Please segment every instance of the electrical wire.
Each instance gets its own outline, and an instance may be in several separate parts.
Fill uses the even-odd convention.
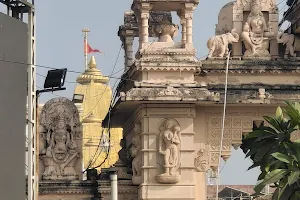
[[[90,162],[87,167],[84,171],[83,173],[85,173],[91,166],[95,157],[97,154],[100,148],[102,139],[104,134],[104,130],[105,130],[103,127],[102,131],[98,146],[91,160],[90,161]],[[100,101],[101,101],[104,94],[108,86],[107,84],[103,91],[101,96],[91,111],[84,117],[83,118],[83,119],[88,116],[89,116],[98,105]],[[116,66],[118,62],[120,55],[121,49],[122,51],[122,47],[121,45],[118,53],[117,58],[114,64],[111,74],[113,74]],[[100,151],[100,155],[101,153],[103,151]]]
[[[220,144],[219,155],[219,161],[217,175],[217,183],[216,196],[216,200],[218,200],[219,189],[220,181],[220,171],[221,159],[221,155],[223,147],[224,130],[225,126],[226,109],[227,103],[227,94],[228,80],[228,76],[229,60],[231,52],[231,51],[228,52],[226,68],[225,79],[225,91],[224,98],[223,115],[222,123],[221,136]]]

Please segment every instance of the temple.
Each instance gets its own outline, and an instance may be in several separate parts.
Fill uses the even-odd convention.
[[[111,120],[111,127],[123,127],[123,139],[126,143],[126,147],[133,145],[131,151],[133,156],[132,165],[132,184],[137,186],[137,199],[141,200],[168,199],[185,199],[202,200],[206,199],[206,171],[211,168],[217,174],[219,165],[221,159],[227,160],[230,156],[232,147],[238,149],[242,141],[242,136],[252,130],[253,124],[256,120],[262,120],[263,115],[274,115],[274,109],[285,100],[293,101],[299,98],[298,69],[299,61],[297,47],[284,41],[292,37],[289,33],[283,32],[278,28],[279,18],[278,9],[274,0],[239,0],[228,3],[221,9],[215,35],[207,40],[208,55],[206,60],[199,60],[195,58],[195,51],[193,43],[193,13],[198,5],[198,1],[145,1],[134,0],[132,6],[132,11],[124,13],[136,21],[127,20],[125,25],[120,27],[119,35],[125,47],[125,68],[124,79],[118,88],[119,98],[112,111]],[[227,60],[229,55],[228,76],[227,107],[224,128],[224,135],[221,152],[220,147]],[[165,16],[160,17],[161,21],[152,25],[153,15],[164,15],[160,12],[169,12],[176,11],[178,15],[182,32],[178,33],[178,26]],[[132,42],[135,37],[139,37],[139,47],[136,53],[132,51]],[[173,38],[181,34],[181,42],[175,42]],[[154,42],[149,42],[149,37],[158,37]],[[138,154],[136,149],[141,149]]]
[[[206,59],[200,60],[195,57],[196,51],[193,42],[193,27],[200,25],[193,24],[193,14],[200,0],[133,0],[130,11],[124,13],[124,24],[119,27],[118,35],[124,49],[124,73],[116,90],[117,100],[107,115],[108,107],[112,91],[103,92],[104,103],[99,106],[92,99],[103,91],[107,80],[96,68],[96,64],[93,56],[88,68],[77,80],[78,84],[74,94],[83,94],[85,99],[83,103],[83,115],[76,114],[71,118],[68,110],[76,110],[64,99],[50,101],[43,107],[42,116],[50,112],[55,120],[47,122],[42,118],[44,141],[42,160],[47,169],[41,172],[41,177],[45,184],[40,185],[41,191],[48,194],[43,199],[54,194],[63,197],[72,196],[73,199],[110,199],[116,190],[110,186],[109,172],[117,172],[118,181],[118,199],[157,200],[206,200],[212,197],[207,195],[207,181],[206,176],[208,169],[218,174],[221,159],[226,160],[230,158],[232,147],[238,149],[242,143],[242,137],[252,130],[254,125],[263,120],[262,116],[275,114],[276,107],[286,101],[298,101],[300,97],[299,76],[300,57],[298,28],[294,25],[286,31],[279,30],[279,13],[275,0],[236,0],[225,5],[220,11],[215,32],[207,41],[208,54]],[[83,135],[83,144],[91,138],[98,137],[103,127],[111,132],[111,136],[115,142],[122,137],[118,157],[112,157],[116,162],[101,168],[100,175],[92,180],[82,181],[76,170],[78,166],[73,164],[76,158],[79,163],[81,151],[77,149],[82,141],[73,136],[77,132]],[[61,180],[71,180],[70,187],[66,187],[63,194],[46,188],[49,180],[55,180],[57,185],[62,184]],[[85,167],[90,161],[90,155],[96,150],[83,148]],[[180,20],[179,25],[173,23],[171,14],[174,10]],[[69,142],[65,146],[60,144],[60,137],[67,137]],[[138,40],[138,47],[135,53],[133,46],[134,40]],[[295,133],[291,139],[300,138],[299,133]],[[60,109],[55,110],[55,104],[62,105]],[[59,168],[69,167],[62,171],[52,170]],[[180,42],[175,42],[175,37],[181,37]],[[286,14],[286,19],[291,21],[290,15]],[[83,132],[77,131],[83,127]]]

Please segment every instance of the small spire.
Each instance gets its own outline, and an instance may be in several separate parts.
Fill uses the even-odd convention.
[[[92,56],[90,60],[89,65],[88,65],[90,69],[92,69],[96,68],[97,64],[94,56]]]

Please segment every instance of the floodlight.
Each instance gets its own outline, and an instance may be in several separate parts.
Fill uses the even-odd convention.
[[[50,70],[48,71],[44,85],[45,90],[46,89],[53,88],[60,88],[64,85],[65,81],[66,73],[67,73],[67,69],[65,67],[64,69],[60,69]]]
[[[84,95],[80,94],[74,94],[73,97],[72,101],[75,103],[82,103],[84,99]]]

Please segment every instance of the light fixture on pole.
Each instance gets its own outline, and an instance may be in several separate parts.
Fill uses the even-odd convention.
[[[72,101],[75,103],[82,103],[84,99],[84,95],[80,94],[74,94],[73,97]]]
[[[41,93],[57,91],[64,90],[66,90],[66,88],[63,88],[65,81],[67,70],[66,68],[62,69],[49,70],[46,77],[44,84],[44,89],[40,90],[36,90],[36,115],[36,120],[35,118],[36,124],[36,133],[38,133],[38,98]],[[34,170],[36,170],[36,174],[38,174],[39,170],[39,162],[38,164],[39,156],[39,147],[37,144],[36,149],[36,166]],[[39,134],[36,134],[36,142],[38,145],[39,138]]]
[[[37,90],[37,94],[48,92],[58,91],[62,90],[66,90],[67,89],[63,87],[65,82],[66,72],[67,74],[67,69],[65,68],[63,69],[61,69],[49,70],[46,77],[44,84],[44,89],[42,90]]]

